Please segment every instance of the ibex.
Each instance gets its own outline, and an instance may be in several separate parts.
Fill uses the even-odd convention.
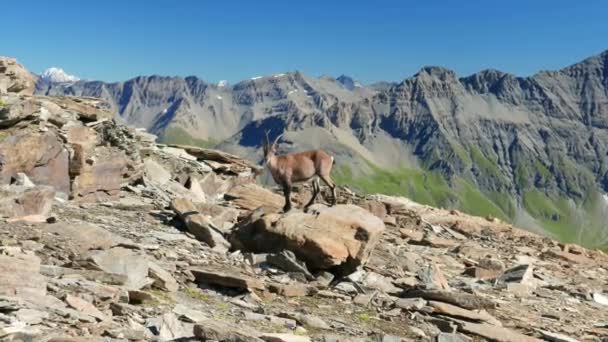
[[[285,198],[284,212],[288,212],[292,208],[290,196],[293,183],[303,182],[313,179],[313,193],[312,197],[304,207],[304,211],[315,201],[316,197],[320,191],[319,178],[332,190],[332,197],[331,206],[336,205],[336,187],[330,177],[331,170],[334,163],[334,157],[320,149],[284,155],[276,155],[277,147],[277,143],[284,134],[279,135],[271,145],[268,136],[267,131],[264,143],[263,141],[264,160],[275,182],[282,187]]]

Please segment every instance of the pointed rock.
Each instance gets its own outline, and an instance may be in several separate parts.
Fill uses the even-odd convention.
[[[177,282],[171,274],[158,265],[150,261],[149,266],[149,277],[154,280],[153,286],[160,289],[165,291],[174,292],[178,290],[179,286]]]
[[[230,248],[230,244],[223,236],[220,229],[214,226],[213,221],[205,215],[198,212],[198,208],[190,200],[183,198],[176,198],[171,202],[171,206],[184,222],[189,232],[193,234],[197,239],[206,243],[211,247],[221,251],[226,251]]]

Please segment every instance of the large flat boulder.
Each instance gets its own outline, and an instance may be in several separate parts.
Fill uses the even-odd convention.
[[[286,214],[268,214],[254,220],[250,223],[236,228],[231,237],[233,247],[257,253],[275,253],[285,249],[292,251],[298,258],[305,261],[310,270],[336,270],[344,274],[354,271],[356,267],[367,261],[385,228],[384,222],[366,210],[354,205],[340,205],[332,207],[319,206],[310,207],[314,213],[291,212]]]
[[[42,241],[48,244],[61,244],[65,248],[78,255],[94,249],[108,249],[118,244],[124,240],[107,230],[96,225],[89,223],[60,222],[44,226],[43,231],[50,234],[42,236]]]
[[[105,250],[99,250],[91,251],[83,258],[83,262],[90,268],[106,272],[107,273],[125,275],[127,278],[125,287],[129,289],[139,289],[154,282],[148,277],[149,273],[149,262],[144,256],[129,249],[118,247]]]

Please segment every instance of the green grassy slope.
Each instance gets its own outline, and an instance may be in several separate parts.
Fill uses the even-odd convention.
[[[454,208],[469,214],[481,216],[491,215],[511,223],[517,213],[517,198],[501,192],[482,192],[469,180],[456,176],[450,184],[440,175],[430,171],[418,169],[410,169],[386,170],[369,163],[371,173],[364,175],[357,175],[346,165],[337,165],[333,176],[336,182],[366,193],[380,193],[407,197],[419,203],[445,208]],[[600,237],[603,230],[603,217],[598,207],[599,194],[590,194],[584,201],[577,203],[560,194],[546,194],[535,187],[524,192],[520,201],[521,205],[549,235],[561,241],[578,243],[591,248],[604,248],[608,246]],[[485,160],[481,163],[486,170],[493,168],[489,161]],[[537,164],[538,171],[542,174],[547,169]],[[585,229],[584,236],[579,233],[581,229]],[[475,155],[472,159],[482,159]]]
[[[207,140],[194,138],[186,132],[186,131],[179,127],[167,127],[159,137],[159,142],[166,144],[172,144],[189,145],[201,147],[206,148],[211,148],[215,146],[217,142],[211,140]]]

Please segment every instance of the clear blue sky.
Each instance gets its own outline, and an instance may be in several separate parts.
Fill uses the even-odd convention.
[[[530,75],[541,69],[557,69],[608,49],[608,0],[571,1],[551,0],[474,1],[470,0],[448,1],[330,1],[266,1],[260,0],[238,1],[146,1],[134,0],[112,1],[14,1],[2,3],[0,54],[16,57],[29,69],[38,73],[49,66],[57,66],[83,78],[111,81],[128,79],[137,75],[195,75],[210,81],[226,79],[231,82],[277,72],[299,70],[314,76],[347,74],[366,83],[381,80],[400,80],[413,74],[423,65],[441,65],[454,70],[460,75],[467,75],[485,68],[493,68],[521,75]]]

